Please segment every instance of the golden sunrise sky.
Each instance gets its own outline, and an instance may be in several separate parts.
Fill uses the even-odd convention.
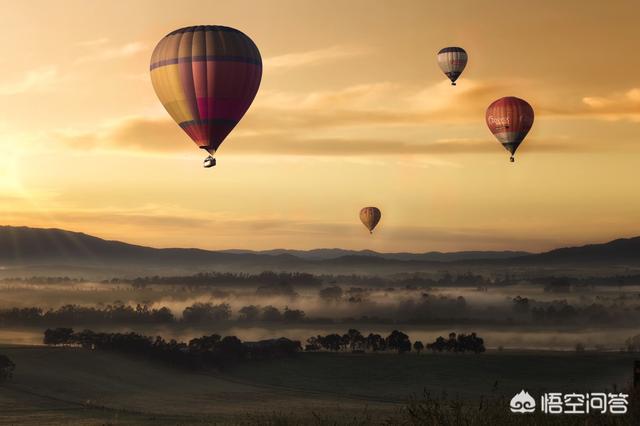
[[[3,20],[0,35],[0,224],[64,228],[107,238],[160,247],[245,248],[255,249],[336,247],[390,251],[497,249],[539,250],[640,234],[640,53],[639,1],[318,1],[1,1]],[[148,69],[152,49],[165,34],[182,26],[214,24],[236,27],[251,37],[260,49],[265,66],[261,88],[247,115],[218,151],[216,169],[202,169],[203,154],[164,111],[151,86]],[[525,98],[535,108],[536,120],[514,163],[484,125],[484,110],[494,99],[510,95]],[[451,87],[435,62],[438,49],[457,44],[469,52],[469,63],[457,87]],[[359,222],[358,211],[364,205],[378,205],[384,214],[378,230],[371,237]]]

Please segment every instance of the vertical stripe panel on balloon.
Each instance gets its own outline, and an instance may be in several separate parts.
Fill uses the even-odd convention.
[[[185,96],[185,108],[188,110],[191,120],[196,120],[200,118],[197,103],[194,84],[193,66],[192,64],[193,54],[192,50],[193,46],[192,40],[195,32],[183,32],[179,47],[178,56],[179,61],[178,66],[180,78],[181,86],[183,88]]]

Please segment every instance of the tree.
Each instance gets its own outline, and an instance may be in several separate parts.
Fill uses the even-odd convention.
[[[413,345],[414,350],[416,351],[418,355],[419,355],[424,348],[424,346],[422,342],[420,341],[415,341]]]
[[[290,309],[286,306],[283,315],[283,320],[286,322],[300,322],[304,320],[305,315],[304,311],[296,309]]]
[[[446,349],[447,345],[447,343],[443,336],[439,336],[433,343],[429,343],[426,347],[434,352],[441,352]]]
[[[335,333],[333,333],[326,336],[318,336],[318,343],[324,348],[331,351],[339,351],[341,347],[342,337]]]
[[[375,351],[384,350],[386,349],[386,345],[384,340],[379,334],[375,334],[371,333],[367,336],[366,341],[366,345],[367,349],[368,349],[375,352]]]
[[[213,334],[209,336],[203,336],[199,338],[194,338],[188,342],[188,346],[190,350],[199,351],[212,351],[221,340],[221,336],[217,334]]]
[[[15,365],[7,356],[0,354],[0,382],[11,378],[14,370],[15,370]]]
[[[321,346],[317,337],[313,336],[312,336],[307,339],[305,347],[305,351],[315,351],[319,350]]]
[[[57,328],[55,329],[49,329],[45,330],[44,336],[43,343],[47,345],[67,345],[72,343],[72,337],[74,333],[73,328]]]
[[[220,352],[221,357],[223,362],[233,362],[238,361],[243,359],[246,352],[246,348],[239,339],[235,336],[227,336],[222,339],[218,345],[218,349]]]
[[[262,314],[261,319],[264,321],[274,322],[283,320],[282,319],[282,315],[278,309],[272,306],[267,306],[262,309]]]
[[[259,319],[260,311],[259,307],[254,305],[250,305],[244,307],[239,310],[239,320],[244,321],[255,321]]]
[[[323,299],[329,301],[337,301],[342,298],[343,292],[342,288],[338,286],[333,286],[331,287],[327,287],[319,291],[319,296]]]
[[[226,320],[228,320],[231,316],[231,312],[230,305],[226,303],[222,303],[218,305],[213,305],[210,303],[194,303],[194,304],[184,309],[183,314],[183,322],[194,323]]]
[[[400,354],[411,351],[411,343],[409,339],[409,336],[402,332],[394,329],[386,339],[387,347],[392,350],[396,350]]]
[[[463,352],[468,351],[476,353],[481,353],[485,351],[484,341],[474,333],[467,335],[461,332],[458,336],[453,332],[449,334],[449,338],[445,339],[444,337],[440,336],[433,342],[426,345],[426,348],[435,352],[449,351],[450,352]]]
[[[364,351],[365,346],[366,344],[366,340],[359,330],[353,329],[349,329],[347,333],[349,337],[349,344],[352,351]]]
[[[640,352],[640,334],[629,338],[625,341],[626,347],[628,352]]]
[[[513,310],[516,312],[521,313],[525,313],[529,311],[530,306],[529,299],[525,297],[525,298],[522,297],[518,295],[518,296],[512,299],[513,303]]]

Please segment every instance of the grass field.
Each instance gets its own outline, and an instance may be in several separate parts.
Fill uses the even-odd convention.
[[[330,414],[348,423],[355,419],[366,419],[361,423],[378,423],[399,413],[412,394],[421,395],[424,389],[435,394],[445,391],[450,395],[470,399],[499,394],[510,396],[522,388],[532,391],[601,391],[625,386],[630,381],[633,356],[617,353],[491,352],[479,356],[450,354],[396,355],[388,354],[372,355],[305,353],[294,359],[244,364],[221,373],[197,373],[174,369],[160,364],[117,354],[77,349],[24,346],[1,346],[0,352],[9,356],[17,365],[13,380],[0,385],[0,424],[214,424],[261,423],[280,424],[277,420],[264,420],[274,413],[312,419]]]

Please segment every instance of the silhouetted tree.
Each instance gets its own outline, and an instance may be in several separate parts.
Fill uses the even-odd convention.
[[[416,351],[418,355],[419,355],[424,348],[424,346],[422,342],[420,341],[415,341],[413,345],[414,350]]]
[[[529,300],[528,298],[524,298],[518,295],[518,296],[512,299],[513,303],[513,310],[516,312],[520,313],[524,313],[528,312],[530,307]]]
[[[305,351],[316,351],[320,349],[321,347],[317,337],[313,336],[307,339],[305,347]]]
[[[395,350],[400,354],[411,351],[411,343],[409,339],[409,336],[404,333],[397,330],[393,330],[389,336],[385,339],[387,344],[388,349]]]
[[[267,306],[262,309],[262,313],[261,318],[264,321],[269,321],[274,322],[283,320],[282,319],[282,315],[278,309],[272,306]]]
[[[444,337],[440,336],[433,342],[426,345],[426,348],[435,352],[441,352],[445,351],[454,352],[463,352],[470,351],[476,353],[481,353],[485,351],[484,343],[483,339],[477,336],[475,332],[468,335],[462,333],[458,335],[453,332],[449,334],[449,338],[445,339]]]
[[[15,365],[6,355],[0,354],[0,382],[11,378],[15,369]]]
[[[259,319],[260,313],[260,308],[254,305],[250,305],[241,308],[238,312],[239,312],[239,320],[244,321],[255,321]]]
[[[229,304],[226,303],[222,303],[218,305],[213,305],[210,303],[194,303],[194,304],[184,309],[183,314],[183,321],[189,323],[196,323],[217,321],[228,320],[231,316],[231,310]]]
[[[338,286],[330,286],[332,287],[327,287],[319,291],[319,296],[323,299],[329,301],[336,301],[342,298],[343,292],[342,288]]]
[[[375,351],[386,350],[386,343],[384,339],[378,334],[370,333],[366,339],[366,346],[368,350]]]
[[[70,328],[57,328],[55,329],[47,329],[44,334],[43,343],[49,345],[67,345],[73,343],[72,338],[74,330]]]
[[[302,310],[294,309],[290,309],[286,306],[282,316],[284,321],[287,322],[299,322],[305,319],[305,314]]]
[[[640,334],[639,334],[626,339],[625,343],[627,351],[630,352],[640,352]]]

